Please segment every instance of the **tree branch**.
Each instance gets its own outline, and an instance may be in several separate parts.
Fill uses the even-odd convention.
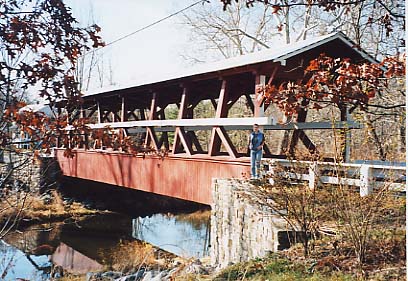
[[[237,31],[241,33],[243,35],[251,39],[264,47],[269,49],[270,47],[253,36],[247,33],[241,29],[240,28],[236,28],[234,29],[226,29],[226,31],[231,32]]]

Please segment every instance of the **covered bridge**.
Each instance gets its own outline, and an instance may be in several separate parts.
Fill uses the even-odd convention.
[[[309,61],[324,53],[330,57],[349,58],[355,62],[376,61],[363,51],[355,48],[355,44],[342,33],[331,34],[283,46],[200,66],[178,73],[147,79],[124,86],[101,89],[85,95],[83,107],[77,113],[76,117],[86,117],[92,120],[91,127],[95,129],[107,126],[123,129],[126,134],[158,150],[165,149],[169,153],[164,159],[155,155],[137,156],[115,151],[88,147],[75,149],[75,158],[64,158],[62,149],[57,150],[57,157],[62,171],[65,176],[78,178],[111,184],[207,204],[211,204],[211,178],[246,177],[249,173],[249,159],[247,150],[237,146],[236,139],[231,139],[230,132],[241,132],[241,140],[246,135],[254,123],[261,125],[265,131],[274,130],[295,130],[290,145],[295,146],[299,140],[311,151],[315,151],[316,147],[304,131],[310,129],[327,129],[347,127],[352,128],[355,124],[344,119],[336,122],[320,122],[306,123],[306,112],[299,115],[296,123],[280,125],[270,116],[265,116],[265,111],[268,106],[255,93],[255,89],[268,83],[278,85],[283,82],[296,80],[302,78]],[[231,116],[231,110],[238,100],[244,99],[249,109],[236,117]],[[202,113],[197,119],[197,108],[204,103],[213,107],[204,118]],[[276,157],[267,146],[265,146],[265,157]],[[169,116],[169,108],[172,114],[177,116]]]

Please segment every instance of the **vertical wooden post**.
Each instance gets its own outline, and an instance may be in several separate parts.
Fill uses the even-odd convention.
[[[97,104],[98,118],[98,123],[102,123],[102,114],[100,104],[98,100]]]
[[[360,196],[366,196],[373,192],[372,181],[372,170],[370,166],[365,164],[363,164],[360,169]]]
[[[261,92],[258,94],[257,92],[260,87],[265,87],[266,83],[266,76],[264,75],[256,74],[255,83],[255,97],[254,102],[255,108],[254,113],[254,117],[264,117],[264,103],[263,101],[264,99]]]
[[[156,92],[153,92],[153,96],[152,97],[150,110],[149,115],[149,120],[154,120],[156,117],[157,101],[157,96]]]
[[[350,162],[351,146],[351,130],[346,126],[342,133],[344,138],[344,147],[342,152],[343,160],[343,161],[347,163]],[[341,109],[341,121],[345,122],[346,124],[350,119],[350,115],[347,108],[347,105],[343,105]]]
[[[125,97],[122,96],[121,111],[121,122],[125,122],[126,120],[126,110],[125,101]]]
[[[269,163],[268,168],[269,166],[268,175],[270,176],[269,179],[269,183],[272,185],[276,184],[275,183],[275,177],[277,176],[275,172],[275,171],[277,167],[277,161],[276,159],[272,159]]]
[[[82,141],[83,142],[78,145],[78,148],[82,148],[86,149],[87,148],[86,145],[86,140],[87,142],[86,138],[86,136],[87,138],[86,133],[82,133],[84,134],[80,134],[80,138]],[[83,119],[84,118],[85,118],[84,110],[82,104],[80,107],[79,118]]]
[[[228,113],[227,106],[229,93],[228,92],[227,85],[227,81],[225,80],[223,80],[220,92],[220,94],[217,106],[216,113],[216,118],[220,118],[227,117]]]
[[[314,189],[319,186],[320,179],[319,181],[319,179],[320,175],[317,162],[313,162],[313,163],[309,165],[309,189]]]
[[[185,88],[184,86],[183,91],[181,98],[180,107],[178,114],[178,119],[183,119],[185,117],[186,113],[186,109],[189,101],[188,102],[189,96],[189,90],[186,86]]]

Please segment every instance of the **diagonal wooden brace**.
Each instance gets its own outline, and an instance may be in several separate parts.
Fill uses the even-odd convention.
[[[204,151],[197,137],[197,136],[194,131],[189,131],[185,133],[187,134],[187,135],[196,148],[197,152],[200,153],[204,153]]]
[[[146,134],[145,145],[147,146],[152,145],[155,150],[159,150],[160,148],[158,144],[158,140],[155,132],[153,127],[147,127],[146,130]]]
[[[236,149],[228,135],[224,127],[215,127],[212,132],[213,136],[212,136],[210,145],[209,150],[209,155],[213,156],[218,154],[219,153],[221,144],[223,144],[229,155],[233,158],[238,158],[238,153]]]
[[[183,127],[177,127],[175,132],[175,136],[173,148],[173,153],[179,153],[180,151],[180,143],[183,147],[185,152],[190,156],[191,156],[194,154],[191,143],[186,134]]]

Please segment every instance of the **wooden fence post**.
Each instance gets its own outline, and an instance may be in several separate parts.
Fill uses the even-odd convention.
[[[309,165],[309,189],[311,189],[311,190],[319,186],[319,177],[320,175],[317,162],[313,162],[313,163]]]
[[[372,184],[371,186],[372,176],[372,170],[370,166],[368,165],[362,165],[360,169],[360,196],[366,196],[372,193],[373,189]]]

